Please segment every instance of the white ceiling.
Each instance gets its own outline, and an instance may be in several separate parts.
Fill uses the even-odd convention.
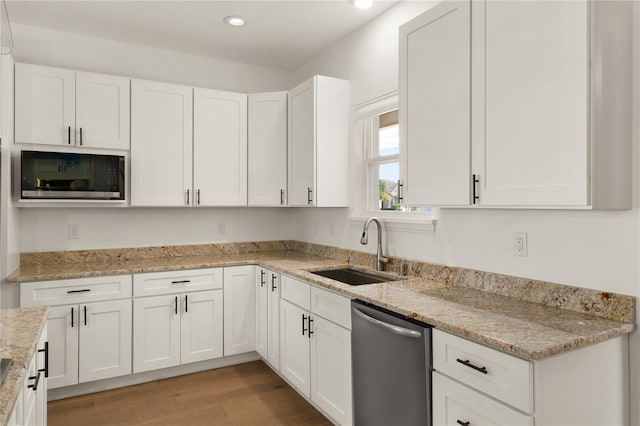
[[[293,70],[326,48],[366,23],[397,2],[395,1],[375,1],[373,7],[367,10],[356,9],[349,0],[229,1],[47,1],[8,0],[7,5],[10,21],[92,36],[189,53],[284,70]],[[240,28],[231,27],[223,23],[223,18],[230,15],[242,15],[248,24]],[[18,40],[15,49],[21,48]]]

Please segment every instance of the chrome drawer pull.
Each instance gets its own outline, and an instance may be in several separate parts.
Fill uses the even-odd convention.
[[[462,360],[458,358],[459,359],[456,359],[457,362],[462,364],[475,370],[480,372],[484,374],[488,374],[486,367],[479,367],[475,365],[474,365],[468,360]]]
[[[171,281],[171,284],[175,284],[190,283],[190,280],[179,280],[175,281]]]
[[[462,426],[470,426],[470,422],[468,421],[462,421],[458,419],[457,418],[456,423],[457,423]]]

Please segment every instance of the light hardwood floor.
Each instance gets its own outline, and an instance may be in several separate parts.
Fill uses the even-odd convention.
[[[330,425],[331,423],[301,397],[261,361],[249,363],[87,395],[49,402],[48,407],[48,422],[49,426],[92,425],[283,425]]]

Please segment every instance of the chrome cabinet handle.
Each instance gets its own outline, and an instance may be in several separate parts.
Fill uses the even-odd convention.
[[[276,274],[272,274],[271,283],[271,289],[273,293],[277,288],[276,284],[275,286],[275,281],[277,278]]]
[[[83,289],[79,290],[71,290],[67,291],[67,294],[80,293],[89,292],[92,290],[90,289]]]
[[[312,204],[313,200],[312,199],[312,195],[313,191],[311,187],[308,187],[308,204]]]
[[[82,126],[81,128],[80,126],[79,133],[79,143],[81,147],[83,144]]]
[[[71,327],[74,328],[74,307],[71,307]]]
[[[178,296],[175,296],[174,303],[174,311],[177,316],[178,313]]]
[[[308,321],[308,337],[311,338],[311,335],[314,333],[311,328],[311,324],[314,320],[312,319],[310,315],[309,314]]]
[[[185,313],[188,313],[188,295],[185,295]]]
[[[186,205],[189,206],[190,204],[190,191],[188,188],[186,191]]]
[[[265,284],[265,280],[264,280],[266,273],[265,271],[261,269],[260,273],[261,275],[260,281],[260,285],[262,288]]]
[[[421,333],[417,331],[408,329],[394,325],[390,324],[384,322],[371,317],[367,315],[358,309],[354,307],[354,312],[361,318],[366,321],[376,326],[387,330],[395,334],[401,335],[406,337],[415,338],[421,338]]]
[[[458,419],[457,418],[456,423],[462,426],[470,426],[470,422],[468,421],[462,421]]]
[[[174,281],[171,281],[171,284],[177,284],[190,283],[190,280],[178,280]]]
[[[284,189],[281,189],[280,192],[280,204],[283,205],[284,205]]]
[[[68,126],[68,143],[70,146],[71,142],[71,126]]]
[[[200,189],[198,189],[196,194],[197,198],[197,205],[200,205]]]

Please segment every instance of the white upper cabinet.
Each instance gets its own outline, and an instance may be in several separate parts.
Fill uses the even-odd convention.
[[[310,206],[333,207],[348,206],[349,111],[349,81],[323,76],[315,76],[288,92],[288,204],[292,206]]]
[[[131,204],[135,206],[179,206],[190,205],[193,198],[192,187],[192,123],[193,119],[192,102],[192,88],[184,86],[138,80],[132,80],[131,111]]]
[[[254,206],[277,206],[286,204],[287,172],[287,92],[271,92],[248,95],[248,204]]]
[[[403,198],[406,205],[420,205],[428,201],[434,205],[467,205],[469,201],[469,179],[471,155],[470,134],[470,83],[469,79],[470,61],[470,6],[468,2],[444,2],[402,27],[400,41],[400,100],[401,110],[400,119]]]
[[[247,204],[247,94],[195,88],[194,93],[193,176],[194,204],[201,206],[234,206]]]
[[[464,1],[442,3],[400,28],[400,75],[402,164],[406,203],[410,205],[471,205],[501,207],[543,207],[612,209],[629,208],[631,183],[631,135],[632,35],[631,2],[529,2]]]
[[[21,63],[15,63],[15,143],[21,143],[85,147],[129,150],[129,78],[68,70]]]
[[[77,72],[76,77],[76,141],[78,145],[94,148],[108,148],[129,150],[130,84],[129,78],[81,72]]]

